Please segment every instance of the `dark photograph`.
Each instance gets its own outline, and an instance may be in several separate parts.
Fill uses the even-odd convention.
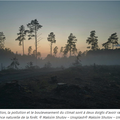
[[[0,76],[0,109],[120,109],[120,39],[120,1],[28,1],[0,1]]]

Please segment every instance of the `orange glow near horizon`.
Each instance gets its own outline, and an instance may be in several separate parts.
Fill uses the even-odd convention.
[[[49,54],[50,54],[50,42],[47,41],[47,37],[42,37],[45,39],[43,39],[39,42],[38,43],[38,49],[37,51],[41,53],[41,57],[44,58]],[[14,39],[10,42],[9,40],[5,40],[5,48],[10,48],[12,52],[16,53],[17,52],[19,54],[23,55],[23,53],[22,46],[19,46],[19,41],[15,41]],[[59,57],[63,56],[62,55],[61,53],[60,55],[60,48],[65,46],[65,45],[67,42],[67,37],[66,39],[63,37],[57,36],[56,39],[56,44],[55,42],[52,46],[53,50],[55,46],[58,46],[58,52],[56,56]],[[85,37],[81,38],[81,39],[76,36],[77,40],[76,44],[77,50],[83,52],[89,49],[87,49],[88,44],[86,44],[86,40]],[[34,49],[35,51],[35,42],[34,38],[31,40],[27,40],[27,37],[25,41],[24,39],[24,52],[27,56],[28,52],[28,47],[31,46],[32,46],[32,51],[31,55],[33,52]],[[60,39],[57,38],[59,37]],[[68,54],[69,56],[69,53]]]
[[[87,47],[91,45],[86,44],[86,39],[90,36],[90,32],[93,30],[97,31],[96,32],[96,36],[98,36],[98,45],[101,49],[102,48],[102,44],[106,42],[111,34],[115,33],[116,32],[118,36],[119,39],[120,37],[120,23],[119,25],[120,15],[119,13],[120,9],[120,2],[101,2],[103,1],[95,2],[85,2],[81,1],[67,2],[63,1],[59,2],[49,1],[43,2],[36,2],[38,1],[32,2],[11,2],[4,2],[2,1],[0,5],[1,16],[0,21],[1,32],[3,32],[6,38],[5,42],[5,46],[6,48],[10,48],[14,53],[18,52],[19,54],[23,54],[22,47],[23,46],[19,46],[19,41],[14,41],[17,37],[17,33],[19,33],[19,26],[24,25],[26,30],[28,30],[27,24],[31,22],[31,20],[37,19],[40,25],[44,26],[43,27],[37,31],[38,39],[39,41],[39,34],[42,39],[38,44],[38,52],[41,52],[41,57],[46,57],[50,52],[50,44],[51,43],[46,40],[51,31],[55,34],[56,42],[53,46],[52,48],[53,48],[58,45],[58,52],[57,56],[59,56],[60,48],[65,46],[66,42],[67,44],[68,37],[72,32],[74,36],[76,36],[77,41],[76,46],[77,50],[82,52],[88,50]],[[28,47],[31,46],[34,51],[35,49],[35,39],[29,40],[28,40],[26,36],[26,39],[24,43],[25,53],[26,54],[28,54]],[[115,9],[111,9],[112,6]]]

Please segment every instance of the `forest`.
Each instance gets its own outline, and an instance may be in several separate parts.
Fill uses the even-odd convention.
[[[90,31],[90,35],[85,41],[88,46],[86,51],[82,52],[77,49],[76,45],[78,40],[76,36],[72,33],[69,34],[65,44],[59,48],[56,45],[53,49],[53,44],[57,42],[54,32],[51,32],[48,34],[47,41],[50,42],[50,53],[44,59],[41,57],[42,53],[41,51],[38,51],[38,39],[37,33],[39,29],[43,27],[39,23],[36,18],[35,20],[31,20],[31,22],[27,24],[28,30],[25,30],[25,26],[21,25],[19,28],[19,33],[16,33],[18,37],[14,40],[22,47],[23,54],[14,53],[10,48],[5,48],[5,43],[6,37],[4,32],[0,32],[0,67],[0,90],[2,91],[0,94],[1,97],[0,102],[0,108],[23,108],[29,109],[32,108],[42,109],[47,108],[47,109],[52,108],[70,108],[74,109],[79,108],[79,109],[90,108],[102,108],[120,108],[120,96],[119,98],[120,90],[120,55],[120,51],[118,38],[117,33],[112,33],[108,39],[102,45],[102,50],[98,45],[98,38],[95,30]],[[28,46],[28,54],[24,54],[24,43],[27,37],[30,41],[33,37],[35,41],[35,50],[33,50],[32,46]],[[57,54],[62,55],[58,58]]]

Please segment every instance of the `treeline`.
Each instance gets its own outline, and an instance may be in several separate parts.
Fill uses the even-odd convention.
[[[19,32],[17,34],[18,37],[14,40],[19,41],[19,43],[18,45],[22,46],[23,52],[23,56],[24,54],[24,42],[26,39],[31,40],[33,37],[35,40],[35,49],[33,51],[32,47],[33,46],[29,46],[28,51],[28,53],[30,56],[32,49],[35,56],[37,60],[38,56],[41,56],[41,53],[37,51],[38,46],[38,42],[39,42],[41,38],[39,39],[37,38],[39,38],[37,34],[38,30],[43,27],[43,26],[39,24],[39,23],[36,18],[35,20],[31,20],[31,22],[27,24],[27,28],[29,29],[25,29],[25,26],[23,25],[22,24],[19,28]],[[72,56],[78,54],[79,52],[76,47],[77,39],[73,34],[74,33],[70,33],[70,35],[68,37],[67,44],[66,42],[65,46],[61,46],[60,51],[60,52],[63,56],[67,56],[69,52],[69,56]],[[100,49],[98,45],[98,36],[96,36],[96,31],[94,30],[90,32],[90,36],[86,39],[86,43],[90,46],[86,47],[90,50],[94,50],[93,51]],[[110,35],[111,36],[107,38],[109,39],[104,43],[102,45],[104,49],[114,49],[115,46],[120,46],[118,42],[118,38],[117,33],[114,33]],[[48,33],[48,39],[47,37],[48,42],[52,43],[50,45],[50,54],[52,55],[54,54],[56,56],[58,52],[58,48],[56,45],[55,48],[52,48],[53,43],[56,43],[57,40],[55,38],[55,34],[52,32],[51,31],[49,35]],[[4,42],[6,38],[3,32],[0,32],[0,49],[3,49],[4,47]]]
[[[0,56],[2,56],[0,60],[1,65],[1,69],[7,69],[11,68],[16,69],[18,68],[19,69],[43,68],[51,68],[49,67],[58,68],[56,67],[62,68],[66,68],[71,66],[86,65],[93,65],[94,63],[100,65],[120,65],[120,49],[113,49],[115,50],[109,49],[107,50],[103,49],[94,51],[92,50],[85,52],[79,52],[79,54],[75,56],[71,56],[67,57],[66,56],[60,57],[56,57],[53,55],[48,54],[46,58],[43,59],[39,57],[37,60],[37,66],[36,63],[36,59],[35,55],[23,55],[15,53],[13,53],[9,48],[8,51],[5,47],[5,49],[0,49]]]
[[[37,68],[38,67],[52,67],[50,66],[56,67],[61,66],[68,67],[72,65],[76,66],[77,65],[81,65],[81,63],[84,65],[89,65],[94,63],[103,64],[120,64],[118,63],[119,59],[120,49],[114,49],[115,46],[119,46],[118,40],[117,33],[115,33],[111,34],[111,35],[106,42],[101,45],[105,48],[101,49],[99,48],[98,43],[98,38],[96,35],[96,31],[94,30],[90,32],[90,36],[86,39],[86,42],[89,46],[86,48],[90,49],[86,51],[82,53],[82,52],[77,50],[76,46],[77,42],[77,38],[71,32],[69,36],[68,37],[67,42],[64,47],[63,45],[60,49],[61,58],[56,57],[58,53],[58,47],[52,48],[53,43],[56,43],[55,34],[52,32],[49,33],[47,40],[51,43],[50,46],[50,53],[45,59],[41,59],[41,53],[37,51],[38,45],[38,37],[37,33],[39,29],[43,27],[43,26],[39,24],[39,23],[36,18],[35,20],[31,20],[31,22],[27,24],[28,30],[27,29],[26,30],[24,25],[21,25],[19,28],[19,32],[17,33],[18,37],[14,40],[19,41],[19,43],[18,45],[22,46],[23,51],[23,55],[16,53],[18,52],[14,53],[8,48],[5,48],[5,42],[4,42],[6,38],[3,32],[0,32],[0,54],[1,58],[0,61],[1,65],[1,69],[5,67],[4,66],[7,68],[16,68],[21,65],[21,68],[27,68],[32,67],[33,69],[33,64],[35,64]],[[28,51],[28,55],[25,55],[24,52],[24,41],[26,40],[26,36],[27,37],[29,41],[30,39],[35,38],[35,50],[32,49],[32,46],[29,46]],[[108,62],[111,60],[113,60],[113,62]]]

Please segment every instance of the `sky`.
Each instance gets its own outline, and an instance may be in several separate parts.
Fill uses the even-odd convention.
[[[106,42],[111,34],[116,32],[118,36],[119,39],[120,37],[120,1],[74,1],[40,1],[34,1],[36,2],[30,1],[31,2],[25,1],[4,1],[6,2],[0,1],[0,32],[3,32],[6,38],[5,43],[5,47],[10,49],[14,52],[18,51],[17,52],[21,54],[22,54],[22,46],[19,46],[19,42],[14,40],[17,38],[17,34],[19,31],[19,26],[24,25],[26,30],[27,28],[27,24],[31,22],[31,20],[37,19],[39,23],[39,24],[43,26],[42,28],[38,30],[38,40],[40,40],[38,44],[38,51],[42,53],[41,54],[43,58],[47,56],[50,52],[50,43],[47,39],[47,38],[50,33],[50,32],[54,32],[56,40],[56,44],[53,44],[53,48],[58,45],[58,54],[59,52],[61,47],[64,47],[67,42],[69,36],[71,32],[77,39],[77,43],[76,43],[78,51],[83,51],[87,50],[88,43],[87,45],[86,40],[90,35],[90,31],[95,30],[96,32],[96,36],[98,36],[98,44],[101,49],[102,47],[102,43]],[[25,45],[25,54],[28,54],[28,46],[32,46],[33,50],[35,50],[35,42],[34,37],[32,40],[28,40],[26,36]],[[120,40],[118,40],[119,42],[120,44]],[[39,39],[42,38],[41,40]]]

